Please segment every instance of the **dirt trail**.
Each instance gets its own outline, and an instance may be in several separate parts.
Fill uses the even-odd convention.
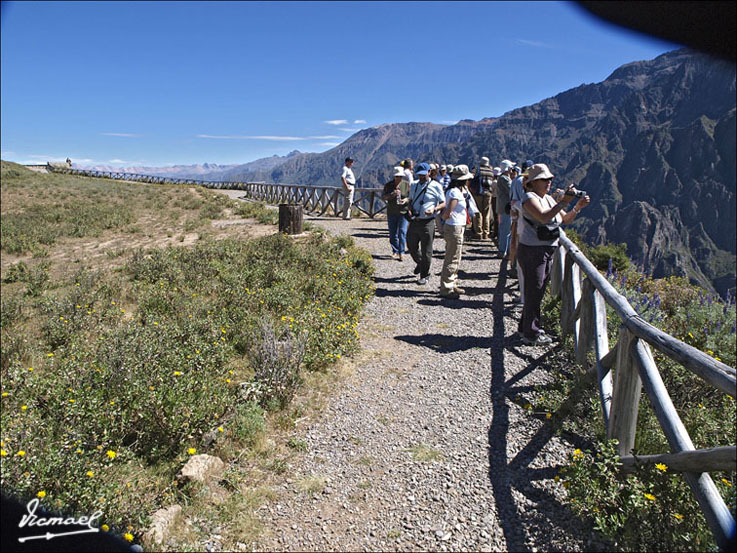
[[[253,549],[281,551],[438,550],[584,550],[585,526],[565,507],[563,487],[553,479],[575,446],[556,436],[557,423],[524,407],[533,388],[547,385],[554,377],[547,364],[556,350],[523,346],[517,337],[516,280],[510,280],[491,242],[469,242],[465,245],[460,275],[467,293],[458,300],[442,300],[437,294],[444,244],[438,237],[429,286],[417,286],[410,257],[399,263],[391,258],[385,221],[361,219],[347,220],[304,217],[334,233],[352,234],[357,244],[372,253],[376,268],[376,294],[367,306],[359,329],[363,351],[350,362],[354,368],[329,398],[321,417],[299,423],[293,437],[307,443],[307,449],[274,491],[276,498],[257,509],[264,529]]]

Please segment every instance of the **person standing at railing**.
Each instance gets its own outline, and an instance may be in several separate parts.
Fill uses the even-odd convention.
[[[575,196],[577,191],[571,184],[558,202],[549,194],[553,176],[546,164],[535,164],[528,170],[527,191],[522,200],[521,216],[518,222],[522,226],[517,253],[517,259],[523,275],[524,297],[523,311],[518,330],[524,343],[528,345],[537,345],[550,344],[552,340],[541,327],[540,306],[549,277],[554,253],[558,245],[560,232],[559,228],[560,224],[570,224],[579,212],[591,202],[588,195],[581,197],[570,211],[563,210]]]
[[[386,203],[387,209],[387,218],[390,237],[389,237],[393,258],[402,261],[406,248],[406,242],[407,230],[409,223],[405,216],[408,212],[409,194],[409,190],[410,184],[403,178],[404,172],[402,167],[398,166],[393,169],[393,180],[385,184],[383,191],[382,200]]]
[[[502,258],[506,255],[508,247],[508,240],[511,223],[511,218],[507,210],[507,205],[510,201],[510,193],[511,183],[513,179],[514,163],[505,159],[500,164],[501,173],[497,178],[496,210],[498,221],[498,230],[497,237],[499,253]]]
[[[341,178],[345,196],[344,201],[344,207],[343,220],[351,220],[351,209],[353,202],[356,179],[352,169],[354,161],[351,157],[346,157]]]

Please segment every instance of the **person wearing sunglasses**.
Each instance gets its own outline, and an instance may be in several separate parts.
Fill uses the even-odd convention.
[[[557,201],[549,193],[554,176],[546,164],[535,164],[528,169],[527,192],[522,199],[522,207],[518,224],[522,225],[517,252],[517,260],[523,274],[524,298],[523,312],[518,331],[526,345],[537,345],[550,344],[552,340],[541,327],[540,306],[549,277],[554,253],[558,245],[559,229],[560,224],[570,224],[582,209],[589,205],[590,199],[588,195],[580,197],[573,208],[567,211],[564,210],[576,196],[577,191],[573,185],[569,186]]]

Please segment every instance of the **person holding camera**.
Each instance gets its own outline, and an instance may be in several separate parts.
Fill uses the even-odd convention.
[[[443,210],[445,206],[445,197],[441,185],[429,178],[430,166],[426,163],[419,163],[416,173],[418,180],[412,183],[409,192],[408,217],[410,221],[407,236],[407,246],[410,254],[416,265],[414,273],[419,275],[417,284],[425,286],[428,282],[433,251],[433,242],[435,230],[435,215]]]
[[[554,176],[545,164],[535,164],[528,169],[527,192],[522,199],[522,207],[518,224],[522,225],[517,252],[517,260],[523,274],[524,300],[523,312],[519,327],[523,342],[528,345],[537,345],[550,344],[552,340],[541,327],[540,306],[549,277],[554,253],[558,245],[559,230],[560,224],[570,224],[582,209],[590,203],[590,197],[584,192],[577,191],[573,184],[568,187],[557,202],[549,193]],[[577,196],[578,200],[573,208],[567,212],[563,209]]]

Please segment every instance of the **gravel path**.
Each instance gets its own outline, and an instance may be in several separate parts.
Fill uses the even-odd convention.
[[[556,435],[556,417],[535,416],[523,407],[532,388],[550,382],[553,376],[545,364],[551,348],[524,347],[515,335],[520,308],[514,305],[518,281],[508,280],[492,242],[473,241],[465,243],[460,276],[467,293],[458,300],[440,299],[438,292],[444,241],[437,236],[429,286],[418,287],[409,255],[402,263],[392,259],[385,220],[304,218],[337,234],[351,234],[359,245],[372,253],[376,267],[376,295],[367,306],[359,329],[363,349],[355,361],[355,371],[336,390],[319,420],[298,428],[297,435],[310,446],[294,468],[296,476],[286,482],[280,499],[258,510],[265,529],[256,549],[282,551],[423,551],[494,551],[581,550],[587,548],[585,525],[570,512],[563,500],[564,490],[553,478],[575,446]],[[299,477],[314,477],[315,493],[298,490]]]

